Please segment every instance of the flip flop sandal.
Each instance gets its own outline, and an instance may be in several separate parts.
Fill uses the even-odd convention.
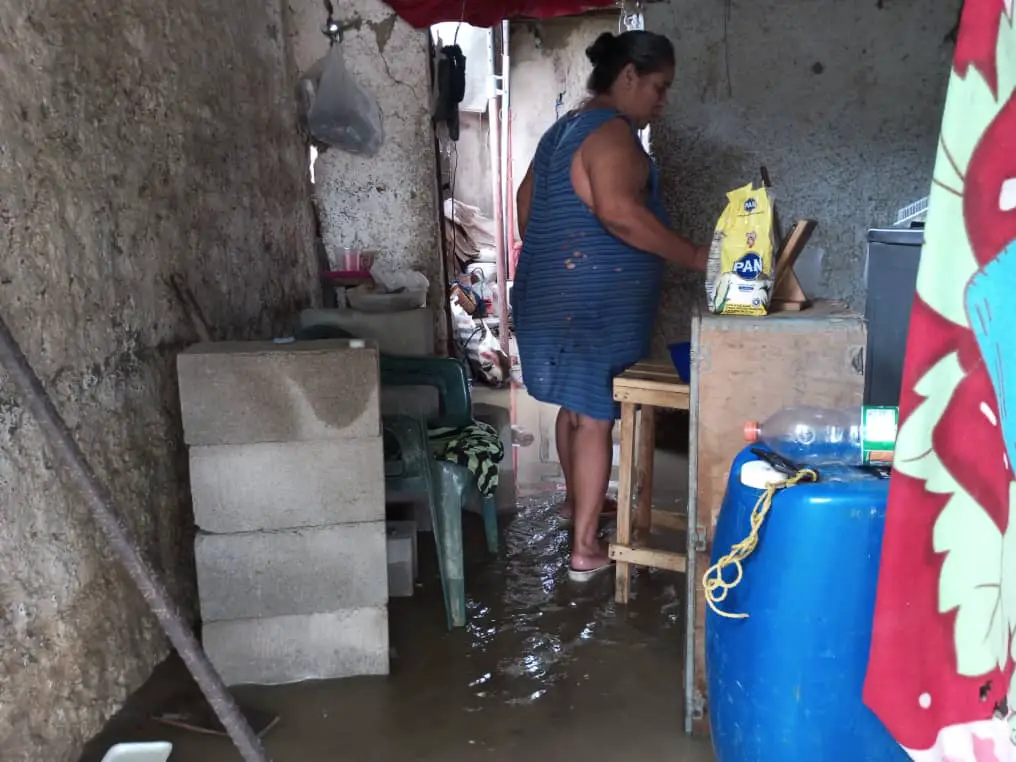
[[[596,568],[587,570],[579,570],[569,567],[568,575],[570,580],[577,583],[582,583],[590,581],[602,573],[609,570],[613,569],[615,565],[615,561],[611,560],[605,564]]]

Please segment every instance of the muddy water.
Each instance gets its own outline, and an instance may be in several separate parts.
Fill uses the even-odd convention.
[[[613,577],[609,572],[587,584],[570,583],[567,576],[569,532],[558,522],[554,499],[531,502],[504,527],[505,554],[502,562],[478,565],[470,576],[467,634],[470,660],[488,670],[479,676],[475,696],[479,705],[502,702],[514,705],[532,703],[548,697],[554,686],[581,671],[582,649],[595,645],[604,648],[621,646],[648,647],[661,638],[680,649],[682,635],[678,627],[680,607],[677,590],[680,577],[653,579],[636,586],[636,600],[621,617],[612,600]]]
[[[619,611],[612,602],[613,577],[608,574],[582,586],[567,579],[568,532],[558,523],[554,499],[543,498],[523,504],[519,513],[503,519],[501,558],[486,557],[479,518],[466,514],[468,627],[450,633],[446,628],[432,545],[421,535],[421,585],[413,598],[391,602],[392,676],[238,690],[242,702],[279,713],[281,720],[264,741],[276,762],[320,762],[343,759],[368,760],[556,760],[564,757],[706,761],[712,759],[707,746],[683,737],[681,692],[683,577],[663,572],[639,575],[632,604]],[[178,666],[169,665],[153,681],[146,700],[140,696],[82,762],[92,762],[114,740],[166,738],[176,744],[172,762],[215,762],[240,758],[226,740],[164,730],[146,721],[146,706],[187,685]]]

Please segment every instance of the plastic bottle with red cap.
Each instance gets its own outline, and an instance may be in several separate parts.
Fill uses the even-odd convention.
[[[866,438],[865,421],[875,419],[865,417],[865,409],[861,407],[834,409],[809,406],[795,406],[782,409],[763,422],[749,421],[744,424],[744,437],[747,442],[763,444],[773,451],[795,463],[819,467],[834,466],[890,465],[892,458],[891,448],[874,451],[866,449],[866,441],[871,439],[871,432]],[[895,416],[888,434],[876,436],[895,441]]]

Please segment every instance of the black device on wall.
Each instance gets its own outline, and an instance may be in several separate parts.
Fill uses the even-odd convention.
[[[864,404],[899,406],[903,368],[911,311],[916,293],[916,281],[924,235],[923,226],[914,228],[869,229],[865,275],[867,292],[865,314],[867,324],[867,339]]]

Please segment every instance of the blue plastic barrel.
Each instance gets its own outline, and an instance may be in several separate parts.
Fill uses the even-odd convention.
[[[744,562],[744,578],[719,606],[729,613],[748,613],[748,619],[726,619],[706,609],[706,636],[710,725],[717,762],[906,762],[910,759],[861,700],[867,664],[889,481],[851,469],[824,469],[818,484],[800,484],[777,493],[754,553]],[[750,514],[762,491],[741,483],[742,466],[757,459],[746,447],[733,463],[714,539],[712,564],[748,535]],[[724,577],[732,580],[732,569]]]

